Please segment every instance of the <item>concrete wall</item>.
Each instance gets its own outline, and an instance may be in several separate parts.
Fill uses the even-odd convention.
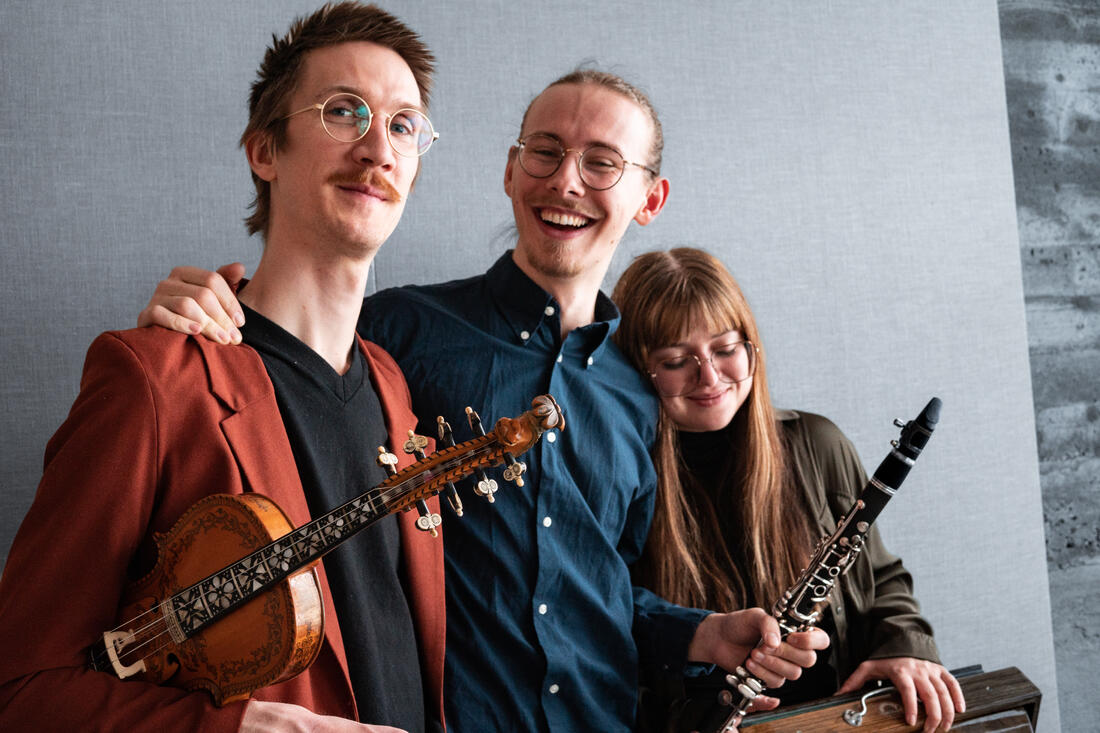
[[[1093,0],[1001,0],[1000,15],[1034,397],[1060,703],[1064,731],[1096,730],[1100,709],[1095,676],[1100,655],[1100,469],[1100,6]]]

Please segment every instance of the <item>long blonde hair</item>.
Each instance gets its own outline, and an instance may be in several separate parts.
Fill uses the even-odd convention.
[[[676,427],[662,407],[653,458],[659,476],[655,514],[643,555],[635,569],[636,581],[677,604],[726,611],[745,607],[751,600],[757,605],[769,604],[794,582],[807,558],[812,540],[807,507],[793,493],[786,454],[767,387],[766,357],[751,309],[733,277],[715,257],[699,249],[678,248],[665,252],[651,252],[637,257],[619,279],[612,296],[623,315],[614,339],[638,369],[647,374],[652,351],[683,340],[694,328],[705,327],[710,334],[734,330],[760,348],[751,391],[734,419],[731,436],[735,467],[718,490],[735,513],[741,527],[741,545],[731,547],[723,535],[712,500],[690,479],[680,453]]]

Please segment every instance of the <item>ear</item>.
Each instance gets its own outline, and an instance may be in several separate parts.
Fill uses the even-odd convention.
[[[507,162],[504,177],[504,189],[506,194],[511,198],[511,186],[513,178],[513,171],[517,161],[517,156],[518,148],[513,145],[509,150]]]
[[[245,145],[246,155],[253,173],[261,179],[268,182],[274,181],[276,177],[275,167],[276,159],[275,141],[269,131],[258,131],[249,138]]]
[[[634,221],[643,226],[651,222],[660,212],[667,200],[669,192],[669,182],[667,178],[657,178],[650,186],[647,192],[645,202],[634,217]]]

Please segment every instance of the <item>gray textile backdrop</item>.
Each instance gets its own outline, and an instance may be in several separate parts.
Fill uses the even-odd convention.
[[[639,82],[651,94],[666,127],[665,173],[672,181],[670,203],[652,226],[631,230],[611,268],[607,287],[637,252],[682,244],[703,246],[723,258],[743,284],[761,322],[777,404],[828,414],[855,442],[870,469],[885,455],[894,417],[911,418],[933,394],[945,401],[942,425],[912,476],[880,520],[889,546],[905,558],[948,665],[1018,666],[1043,690],[1042,731],[1060,729],[1003,69],[996,0],[646,3],[627,0],[547,2],[386,3],[423,35],[441,62],[431,116],[443,136],[429,157],[402,224],[377,259],[371,288],[473,275],[488,266],[512,239],[510,207],[501,187],[505,155],[526,104],[548,81],[587,60]],[[0,552],[5,554],[39,477],[42,449],[76,394],[84,349],[100,330],[130,326],[156,283],[175,264],[216,265],[238,259],[254,268],[261,244],[245,237],[241,222],[252,186],[236,140],[244,124],[246,92],[267,41],[314,2],[66,2],[0,5],[0,171],[3,375],[0,379]]]

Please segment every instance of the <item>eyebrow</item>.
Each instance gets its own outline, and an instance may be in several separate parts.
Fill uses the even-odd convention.
[[[745,338],[744,333],[736,329],[731,329],[720,334],[710,337],[706,345],[711,346],[715,343],[728,338],[732,338],[735,333],[742,342]],[[687,342],[678,342],[653,350],[658,351],[665,349],[679,348],[684,349],[688,348]]]
[[[351,86],[350,85],[332,85],[321,90],[315,96],[316,101],[321,102],[336,93],[345,93],[352,94],[366,100],[360,89]],[[393,109],[414,109],[426,115],[426,111],[423,106],[419,103],[408,101],[398,101],[393,103]]]
[[[584,146],[583,151],[596,146],[608,148],[625,157],[620,148],[612,143],[598,140],[594,140]],[[536,130],[523,137],[525,139],[534,135],[539,135],[551,138],[558,142],[563,148],[567,147],[558,135],[545,131],[540,131]]]

